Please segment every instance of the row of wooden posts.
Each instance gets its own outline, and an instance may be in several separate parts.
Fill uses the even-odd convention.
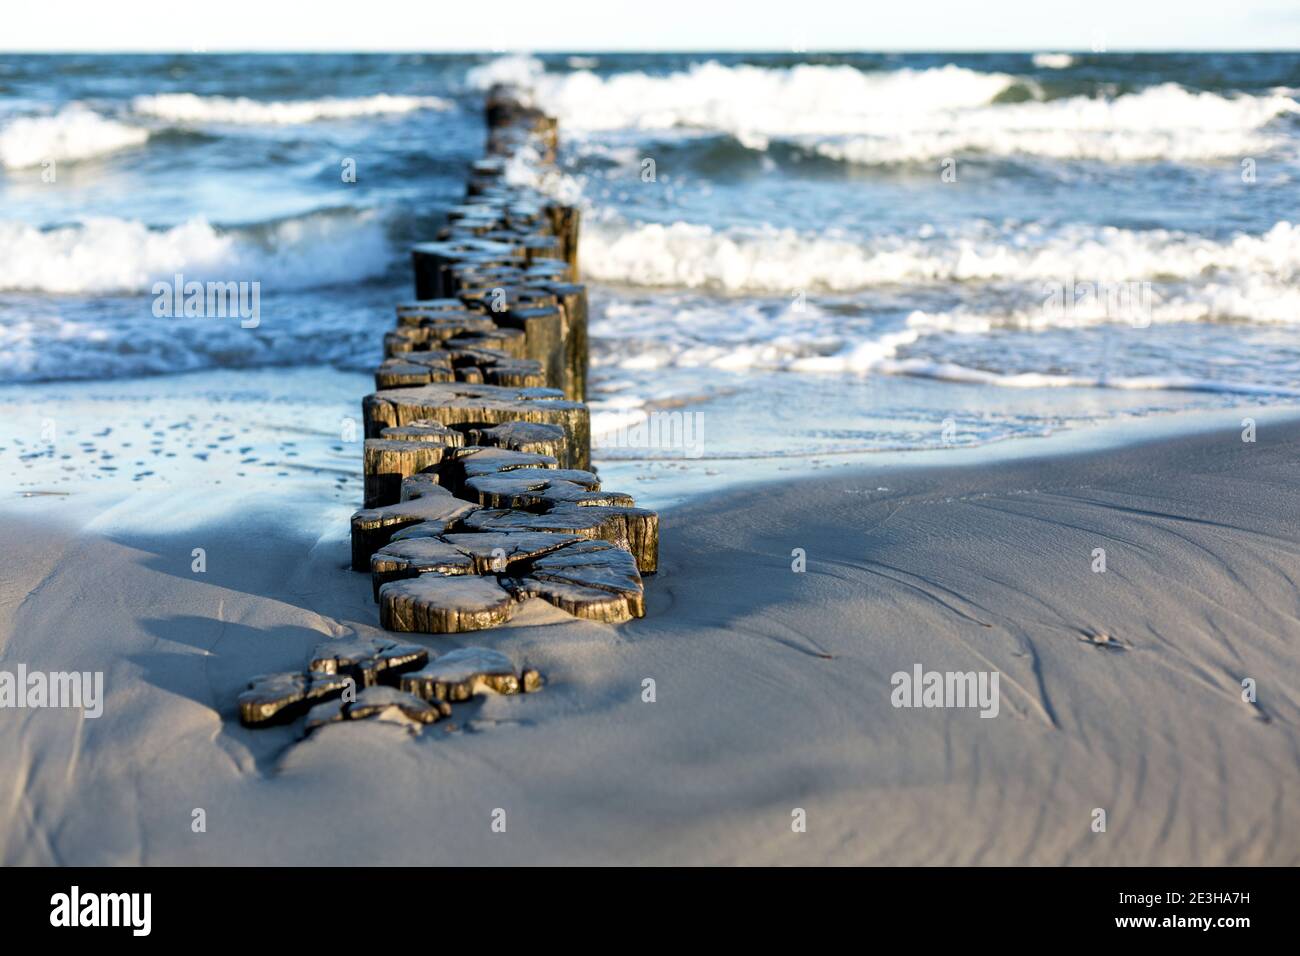
[[[375,372],[375,392],[364,399],[364,503],[351,519],[351,568],[370,575],[380,625],[388,631],[440,635],[504,626],[525,605],[536,598],[579,618],[616,624],[645,614],[642,575],[658,569],[658,517],[623,492],[605,491],[591,467],[591,426],[587,404],[587,296],[578,274],[579,210],[514,182],[518,163],[554,164],[558,147],[557,123],[507,88],[496,88],[486,99],[487,156],[472,165],[464,203],[453,208],[437,239],[414,247],[415,300],[397,305],[395,327],[384,336],[384,358]],[[323,642],[304,669],[254,678],[239,699],[241,721],[251,727],[306,717],[307,731],[328,723],[377,717],[416,725],[449,716],[451,703],[487,690],[503,693],[540,689],[544,678],[488,646],[448,650],[402,639],[357,637]]]

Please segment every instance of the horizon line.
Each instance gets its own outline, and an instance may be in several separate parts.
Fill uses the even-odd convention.
[[[409,47],[338,48],[324,47],[277,47],[153,48],[137,47],[101,48],[0,48],[0,56],[21,55],[140,55],[301,54],[312,55],[335,54],[416,54],[436,56],[468,55],[503,56],[589,55],[596,54],[642,55],[690,53],[789,55],[863,55],[907,53],[941,55],[947,54],[1032,54],[1049,52],[1102,57],[1115,54],[1275,54],[1300,53],[1300,45],[1289,47],[1110,47],[1105,50],[1044,45],[1028,47],[963,47],[941,48],[913,47],[883,47],[868,49],[845,49],[814,47],[798,49],[755,47],[569,48],[489,49],[472,47],[437,49]]]

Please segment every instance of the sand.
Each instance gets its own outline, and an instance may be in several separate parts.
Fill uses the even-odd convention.
[[[104,671],[107,701],[98,720],[71,710],[2,710],[0,860],[7,864],[354,864],[593,863],[852,864],[1294,864],[1300,861],[1300,591],[1300,418],[1258,413],[1258,441],[1242,443],[1239,412],[1201,418],[1195,431],[1070,454],[1034,441],[1007,442],[1007,453],[881,457],[877,463],[735,487],[664,511],[660,574],[647,580],[647,618],[617,627],[583,623],[535,606],[499,632],[422,640],[434,649],[484,643],[547,675],[541,694],[475,701],[416,737],[397,725],[330,726],[302,742],[298,727],[250,732],[234,720],[234,697],[252,674],[300,667],[321,639],[378,633],[368,577],[347,571],[349,495],[314,494],[309,470],[284,479],[172,484],[5,500],[0,530],[0,669]],[[917,666],[936,671],[998,671],[1000,710],[894,708],[890,675]],[[1257,703],[1242,701],[1241,679],[1257,681]],[[206,572],[191,570],[195,547],[206,549]],[[1106,549],[1106,572],[1093,572],[1094,548]],[[806,572],[791,570],[795,548],[806,551]],[[1106,832],[1093,832],[1095,808],[1106,810]],[[204,810],[207,832],[193,832],[194,809]],[[654,680],[655,702],[643,701],[644,680]]]

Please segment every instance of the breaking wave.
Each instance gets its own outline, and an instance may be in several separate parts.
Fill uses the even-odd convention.
[[[137,220],[94,218],[75,225],[44,230],[22,223],[0,223],[0,291],[70,294],[147,293],[155,281],[169,279],[178,271],[195,280],[251,280],[278,288],[309,288],[359,280],[383,273],[393,257],[382,221],[372,213],[347,211],[321,213],[250,227],[222,230],[199,217],[167,229],[154,229]]]
[[[936,234],[923,227],[913,235],[886,235],[865,242],[834,234],[818,236],[774,228],[724,231],[689,223],[626,225],[599,221],[584,229],[581,251],[584,271],[591,278],[615,283],[739,292],[787,292],[792,289],[849,291],[882,284],[932,281],[1061,280],[1074,276],[1100,281],[1174,277],[1191,279],[1217,272],[1264,274],[1295,282],[1300,276],[1300,225],[1281,221],[1262,235],[1239,234],[1223,241],[1166,230],[1135,231],[1111,227],[1068,226],[1053,230],[1033,226],[1007,230],[979,222],[955,234]]]
[[[149,131],[108,119],[82,106],[72,105],[51,116],[23,117],[12,119],[0,128],[0,167],[13,169],[37,166],[48,161],[69,162],[89,159],[140,145],[149,139]]]
[[[191,93],[169,93],[137,96],[132,100],[132,108],[137,114],[173,122],[190,123],[263,124],[284,125],[376,115],[409,113],[419,110],[448,110],[454,106],[450,101],[437,97],[380,94],[355,98],[332,98],[286,101],[258,101],[243,97],[201,96]]]
[[[950,64],[935,68],[866,71],[847,65],[804,65],[776,68],[704,62],[665,76],[632,71],[603,76],[587,70],[549,74],[535,58],[514,56],[496,60],[469,71],[469,84],[479,88],[503,81],[528,89],[539,105],[558,117],[566,130],[591,132],[617,130],[663,131],[689,129],[726,133],[752,149],[766,149],[772,139],[796,141],[832,159],[863,164],[914,162],[974,152],[1000,156],[1023,155],[1125,162],[1164,159],[1192,161],[1263,152],[1278,146],[1280,139],[1263,128],[1279,117],[1300,112],[1296,99],[1281,90],[1262,95],[1192,92],[1172,82],[1113,97],[1073,96],[1047,100],[1032,80],[1003,73],[977,71]]]

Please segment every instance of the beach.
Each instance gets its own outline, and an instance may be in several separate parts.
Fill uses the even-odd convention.
[[[8,865],[1294,865],[1300,861],[1300,371],[1299,56],[1289,53],[1093,52],[786,52],[22,54],[0,58],[0,759],[0,863]]]
[[[380,636],[368,576],[348,571],[347,521],[361,482],[354,469],[333,502],[336,480],[323,467],[218,486],[215,478],[163,469],[164,486],[144,490],[125,480],[6,500],[0,555],[0,669],[104,672],[103,716],[58,709],[11,710],[0,753],[7,775],[0,852],[4,864],[1135,864],[1287,864],[1300,860],[1300,778],[1297,774],[1300,492],[1294,480],[1300,415],[1255,409],[1256,442],[1243,442],[1241,413],[1222,410],[1184,422],[1013,442],[726,485],[663,510],[660,571],[646,578],[647,617],[616,626],[577,621],[534,600],[506,627],[481,634],[412,637],[435,651],[479,643],[545,675],[541,693],[477,698],[421,732],[373,721],[326,727],[303,741],[300,725],[250,731],[235,720],[235,697],[253,673],[299,668],[319,641],[347,635]],[[999,711],[894,707],[891,675],[924,670],[999,673]],[[331,454],[336,435],[292,437],[308,461]],[[1243,701],[1242,679],[1255,679],[1256,702]],[[193,571],[193,548],[205,549],[206,570]],[[1106,810],[1106,831],[1093,830],[1095,809]],[[194,810],[204,810],[205,832],[193,832]]]

